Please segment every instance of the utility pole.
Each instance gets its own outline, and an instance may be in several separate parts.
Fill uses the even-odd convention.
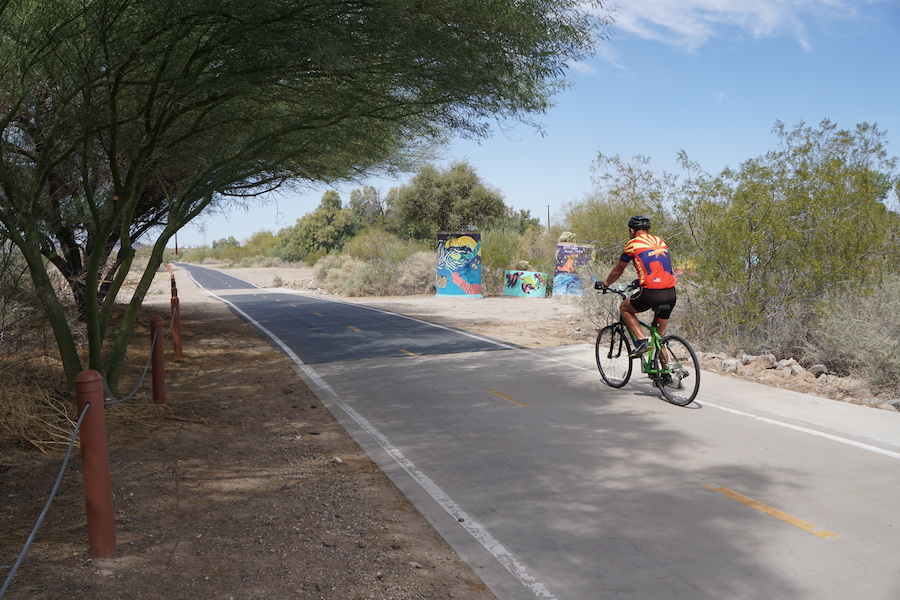
[[[547,232],[549,235],[550,231],[550,205],[547,205]]]

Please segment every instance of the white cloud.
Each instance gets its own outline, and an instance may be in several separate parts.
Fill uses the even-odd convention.
[[[751,36],[755,39],[785,34],[793,35],[805,49],[809,44],[803,21],[810,18],[847,18],[856,15],[855,3],[851,0],[621,0],[617,13],[614,28],[640,37],[659,41],[693,51],[712,38]]]
[[[596,69],[584,62],[580,61],[573,61],[568,63],[568,66],[574,71],[578,73],[590,75],[596,73]]]

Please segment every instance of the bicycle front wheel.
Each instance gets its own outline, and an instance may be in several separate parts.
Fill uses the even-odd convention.
[[[626,333],[621,327],[614,325],[609,325],[600,330],[596,341],[595,350],[596,359],[599,371],[604,381],[610,386],[616,388],[622,388],[628,381],[632,372],[632,362],[629,356],[631,349],[630,341]]]
[[[695,398],[699,390],[700,378],[700,367],[699,362],[694,351],[687,341],[676,335],[670,335],[663,338],[661,342],[661,350],[654,358],[655,368],[660,372],[656,384],[668,402],[679,406],[689,405]]]

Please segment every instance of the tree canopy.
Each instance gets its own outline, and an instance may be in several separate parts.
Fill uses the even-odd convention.
[[[475,137],[487,135],[493,119],[531,120],[550,106],[555,92],[565,86],[566,63],[590,53],[611,22],[578,0],[484,0],[360,2],[161,0],[11,0],[0,2],[0,234],[21,250],[54,331],[68,378],[84,368],[70,323],[44,265],[47,260],[63,275],[83,318],[88,342],[87,366],[106,374],[114,387],[135,316],[168,241],[176,231],[211,205],[243,200],[287,183],[325,181],[409,168],[421,147],[454,134]],[[115,299],[134,256],[134,245],[143,238],[152,244],[151,264],[142,276],[120,324],[111,323]],[[105,343],[117,331],[111,350]]]
[[[445,169],[430,165],[423,165],[407,185],[392,189],[387,198],[387,217],[389,228],[406,238],[433,241],[438,231],[467,231],[509,225],[520,233],[530,226],[537,225],[539,219],[532,219],[528,211],[515,212],[505,204],[503,195],[483,182],[473,167],[465,161],[457,161]]]

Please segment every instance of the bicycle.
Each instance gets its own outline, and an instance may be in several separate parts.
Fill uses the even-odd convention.
[[[699,362],[693,349],[685,339],[677,335],[660,336],[657,330],[659,313],[655,310],[653,321],[649,324],[639,321],[642,327],[648,330],[648,348],[640,358],[642,372],[648,375],[667,401],[678,406],[686,406],[694,400],[699,390],[700,376]],[[614,388],[622,388],[632,376],[633,364],[630,356],[635,338],[620,316],[618,321],[599,330],[595,346],[597,366],[605,383]],[[607,288],[601,293],[613,292],[626,299],[629,292],[637,288],[636,282],[632,282],[623,289]]]

